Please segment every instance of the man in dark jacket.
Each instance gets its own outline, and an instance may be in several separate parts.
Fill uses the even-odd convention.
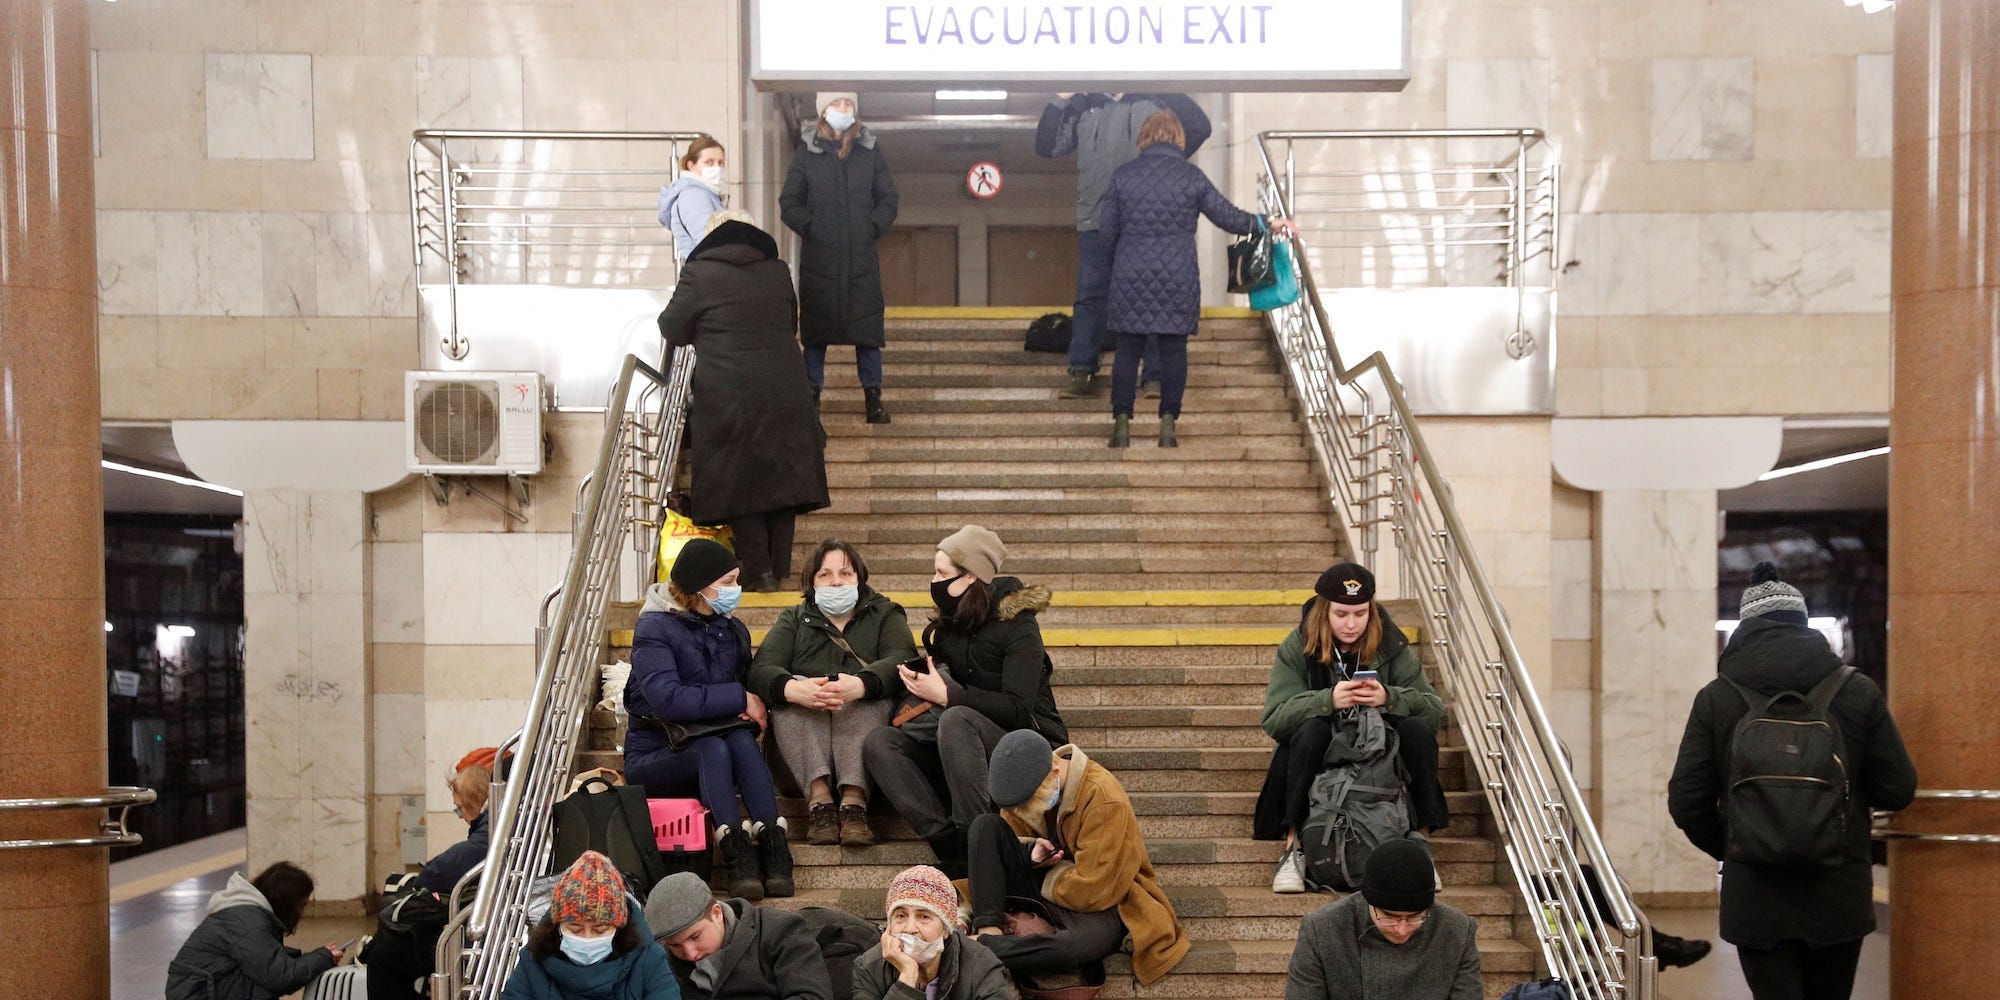
[[[1106,345],[1105,309],[1110,282],[1111,252],[1098,236],[1100,203],[1115,169],[1137,156],[1136,141],[1140,126],[1155,110],[1170,110],[1181,120],[1187,141],[1186,153],[1192,156],[1212,133],[1210,121],[1198,105],[1184,93],[1130,94],[1061,94],[1044,109],[1036,134],[1036,153],[1048,159],[1075,153],[1078,164],[1077,228],[1079,247],[1076,296],[1069,356],[1069,384],[1058,394],[1068,399],[1095,396],[1102,352]],[[1145,382],[1157,383],[1157,347],[1145,355]]]
[[[1849,997],[1864,937],[1874,929],[1870,851],[1870,809],[1903,809],[1913,800],[1917,777],[1880,688],[1864,676],[1854,674],[1839,688],[1828,711],[1842,733],[1849,802],[1843,860],[1831,868],[1778,868],[1726,860],[1728,818],[1723,811],[1734,729],[1751,709],[1729,680],[1765,698],[1782,691],[1806,692],[1843,666],[1821,635],[1807,625],[1806,604],[1798,591],[1780,581],[1771,563],[1759,563],[1741,600],[1739,625],[1722,652],[1718,677],[1696,694],[1669,787],[1668,808],[1676,824],[1696,847],[1722,862],[1720,936],[1736,945],[1747,983],[1758,1000]]]
[[[1477,920],[1435,899],[1435,869],[1427,848],[1414,840],[1389,840],[1370,854],[1360,890],[1310,913],[1301,924],[1288,969],[1285,1000],[1370,1000],[1393,997],[1402,1000],[1479,1000],[1483,996]]]
[[[645,919],[658,943],[668,952],[670,965],[685,1000],[835,1000],[825,962],[805,921],[796,913],[753,905],[741,898],[716,903],[704,879],[686,871],[668,877],[657,885],[647,899]]]

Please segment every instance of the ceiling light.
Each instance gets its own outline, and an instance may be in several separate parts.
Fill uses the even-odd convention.
[[[1802,473],[1816,471],[1860,460],[1889,454],[1890,450],[1888,446],[1829,457],[1790,466],[1773,469],[1760,476],[1758,482],[1768,481]]]
[[[179,485],[197,488],[239,497],[244,495],[242,491],[189,477],[131,466],[106,460],[101,460],[101,467],[106,470],[155,479]]]
[[[1006,90],[937,90],[934,95],[936,100],[943,101],[1003,101],[1009,96]]]

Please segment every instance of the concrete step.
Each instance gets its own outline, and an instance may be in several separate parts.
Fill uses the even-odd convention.
[[[1206,514],[1218,519],[1217,532],[1226,535],[1229,518],[1249,519],[1268,513],[1312,514],[1327,511],[1327,502],[1307,488],[1265,492],[1240,487],[1206,487],[1183,490],[1045,489],[831,489],[832,510],[843,513],[947,515],[947,519],[965,518],[958,523],[988,523],[978,518],[1011,513],[1041,513],[1048,516],[1102,514],[1135,515],[1178,514]],[[1323,561],[1313,567],[1314,574],[1326,567]]]
[[[912,354],[901,355],[893,364],[885,359],[884,388],[890,393],[907,389],[954,389],[1035,388],[1051,394],[1066,384],[1068,377],[1063,366],[1039,368],[991,363],[986,357],[944,364]],[[1188,390],[1232,386],[1242,386],[1281,391],[1286,380],[1269,361],[1260,365],[1232,364],[1204,365],[1190,358],[1186,386]],[[1098,398],[1109,400],[1108,384]]]
[[[901,413],[906,419],[933,414],[985,414],[993,424],[1003,423],[1018,411],[1031,411],[1098,416],[1108,422],[1109,397],[1090,399],[1060,399],[1047,388],[1031,387],[898,388],[892,385],[884,394],[885,406],[893,416]],[[1194,387],[1183,398],[1183,413],[1272,413],[1272,419],[1289,422],[1290,400],[1274,387]],[[819,405],[823,416],[859,415],[864,405],[860,386],[845,387],[829,379]],[[1156,412],[1140,408],[1134,412]]]
[[[1201,487],[1259,491],[1289,489],[1311,492],[1316,479],[1304,462],[1245,461],[1220,465],[1163,462],[1097,465],[1093,463],[1023,463],[998,471],[983,463],[827,462],[828,485],[835,490],[859,489],[874,492],[902,490],[1145,490]]]
[[[900,339],[885,354],[885,368],[900,369],[913,364],[977,364],[987,366],[1049,371],[1067,377],[1067,356],[1010,349],[997,340],[989,344],[977,341],[922,339]],[[1205,365],[1276,369],[1276,357],[1267,349],[1252,349],[1240,341],[1222,339],[1212,340],[1198,336],[1189,341],[1188,359],[1191,370]],[[1113,358],[1108,352],[1101,359],[1099,374],[1107,383]]]
[[[1137,541],[1166,545],[1198,540],[1291,541],[1294,546],[1332,558],[1338,551],[1330,524],[1331,507],[1323,503],[1312,510],[1293,513],[1263,512],[1257,516],[1223,521],[1208,513],[1153,513],[1140,520],[1125,514],[1076,513],[992,512],[981,524],[996,532],[1011,545],[1018,531],[1022,541],[1065,540],[1074,532],[1111,541],[1122,535]],[[966,523],[946,514],[825,509],[799,519],[795,537],[842,537],[859,544],[870,542],[932,546]],[[1267,578],[1262,586],[1235,588],[1199,586],[1186,589],[1267,589],[1271,581]],[[1154,582],[1144,590],[1176,589]]]
[[[891,346],[926,341],[982,341],[1005,344],[1020,351],[1025,329],[1033,317],[1011,316],[1003,318],[959,316],[914,318],[895,315],[899,310],[892,310],[886,326]],[[1194,341],[1230,339],[1263,341],[1268,339],[1268,330],[1262,318],[1237,316],[1219,317],[1204,315]],[[1049,311],[1069,312],[1069,307],[1051,307]],[[833,356],[837,360],[840,356],[837,348]]]
[[[1215,565],[1228,560],[1231,552],[1241,553],[1245,562],[1273,573],[1310,574],[1325,569],[1324,555],[1279,543],[1187,543],[1171,546],[1121,542],[1032,545],[1015,546],[1010,541],[1005,573],[1031,581],[1053,575],[1087,573],[1161,573],[1184,572],[1192,565]],[[872,578],[929,576],[935,549],[930,546],[906,546],[921,554],[905,556],[866,553]],[[795,569],[810,553],[810,547],[795,547]]]

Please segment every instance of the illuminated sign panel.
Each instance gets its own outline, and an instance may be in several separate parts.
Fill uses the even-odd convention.
[[[871,0],[752,0],[752,78],[764,87],[876,86],[880,89],[919,89],[967,84],[1069,90],[1085,84],[1119,90],[1118,84],[1238,90],[1333,90],[1400,89],[1409,79],[1409,0],[1267,0],[1261,3],[1009,2],[1002,0],[922,0],[896,3]]]

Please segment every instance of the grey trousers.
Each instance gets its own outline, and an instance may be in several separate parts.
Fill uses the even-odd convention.
[[[867,771],[876,786],[919,835],[932,839],[956,827],[962,833],[977,817],[992,812],[987,783],[989,753],[1007,732],[997,723],[969,707],[953,706],[941,713],[936,744],[914,739],[895,727],[881,726],[868,734],[862,747]]]
[[[868,789],[863,757],[863,743],[869,734],[887,726],[894,705],[885,699],[851,702],[838,711],[828,712],[789,704],[773,707],[770,713],[771,736],[779,745],[784,761],[802,793],[810,795],[812,781],[831,778],[837,787],[851,786]]]

